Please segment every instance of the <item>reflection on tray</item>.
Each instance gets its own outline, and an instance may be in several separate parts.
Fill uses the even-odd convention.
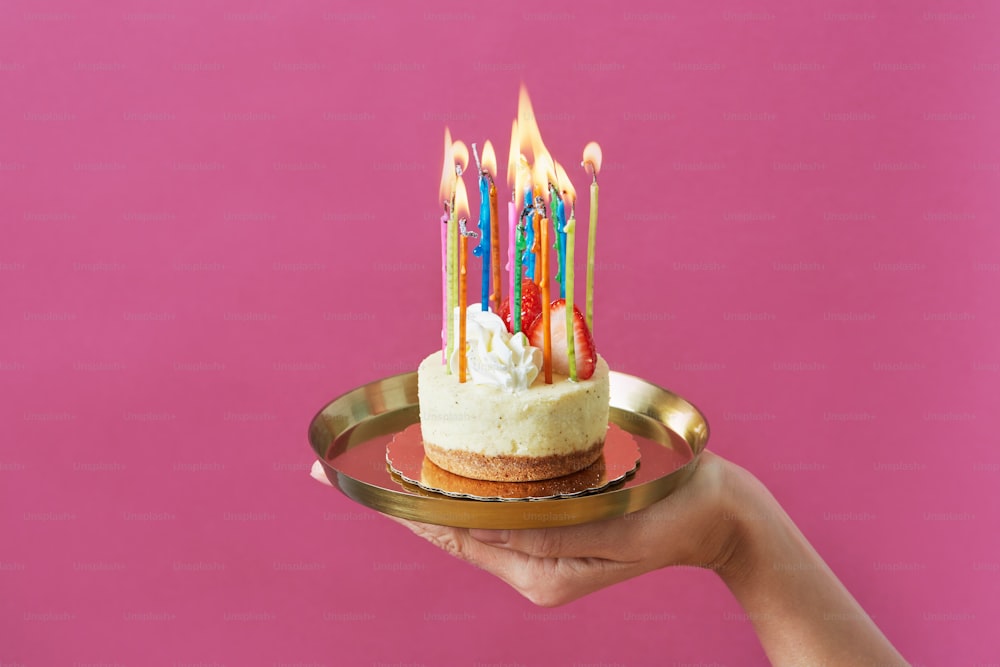
[[[386,461],[394,475],[425,490],[455,497],[494,501],[533,500],[569,497],[599,492],[624,479],[638,468],[640,452],[634,438],[614,424],[609,425],[602,456],[587,468],[572,474],[552,479],[527,482],[508,482],[477,480],[454,474],[439,467],[424,456],[419,424],[414,424],[396,435],[386,448]]]

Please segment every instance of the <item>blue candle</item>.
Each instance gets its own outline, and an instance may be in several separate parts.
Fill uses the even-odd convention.
[[[560,284],[560,298],[566,299],[565,272],[566,254],[565,208],[557,190],[553,187],[550,187],[551,198],[551,210],[556,232],[556,242],[554,245],[557,251],[557,255],[558,269],[555,278]]]
[[[482,259],[481,288],[481,311],[488,311],[491,258],[491,223],[487,176],[485,171],[481,171],[479,179],[480,205],[480,212],[478,226],[480,230],[480,243],[473,249],[473,254]]]
[[[525,233],[525,238],[526,248],[524,252],[523,263],[527,277],[533,281],[535,278],[535,254],[533,251],[535,239],[533,220],[534,203],[532,190],[529,184],[525,192],[525,211],[532,212],[526,216]]]

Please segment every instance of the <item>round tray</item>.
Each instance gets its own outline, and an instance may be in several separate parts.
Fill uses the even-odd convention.
[[[690,403],[674,393],[636,377],[612,371],[610,375],[610,421],[634,435],[640,450],[640,464],[635,474],[603,491],[590,495],[519,502],[500,502],[455,498],[421,489],[392,474],[386,463],[386,446],[395,434],[418,421],[417,378],[415,371],[368,383],[336,398],[316,414],[309,426],[309,440],[331,484],[355,501],[386,514],[424,522],[457,527],[503,529],[532,528],[578,524],[612,518],[642,509],[670,494],[689,477],[710,436],[706,417]]]

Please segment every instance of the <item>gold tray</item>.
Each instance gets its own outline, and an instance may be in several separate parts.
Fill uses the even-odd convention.
[[[355,501],[386,514],[429,523],[470,528],[515,529],[569,525],[597,521],[637,511],[669,495],[689,477],[709,438],[708,424],[702,412],[680,396],[637,377],[612,371],[610,375],[610,420],[635,436],[641,455],[638,470],[632,476],[600,492],[590,495],[519,502],[501,502],[456,498],[426,491],[392,474],[386,463],[386,446],[394,434],[419,421],[416,372],[396,375],[364,385],[337,397],[313,417],[309,429],[309,440],[331,484]]]

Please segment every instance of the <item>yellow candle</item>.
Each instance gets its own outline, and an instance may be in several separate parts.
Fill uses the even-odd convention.
[[[457,341],[458,367],[458,379],[461,384],[466,381],[467,369],[467,341],[466,322],[467,300],[467,272],[468,234],[466,230],[466,224],[469,217],[468,197],[463,181],[459,178],[456,193],[455,213],[458,221],[455,229],[458,243],[457,262],[457,304],[459,317]],[[455,318],[453,313],[450,318]]]
[[[594,331],[593,318],[594,307],[593,302],[596,234],[598,215],[598,185],[596,180],[591,183],[590,194],[590,222],[588,232],[588,249],[587,262],[588,260],[586,295],[586,320],[592,336]]]
[[[585,147],[583,153],[583,166],[594,174],[590,190],[590,223],[588,231],[587,279],[586,294],[586,320],[588,328],[593,336],[593,303],[596,231],[598,216],[598,190],[597,175],[601,167],[602,159],[602,152],[600,146],[595,142],[590,142]]]
[[[564,223],[565,241],[565,259],[562,267],[565,290],[565,325],[567,333],[567,349],[569,377],[573,382],[578,380],[575,355],[574,318],[575,299],[574,288],[575,238],[575,206],[576,192],[567,174],[558,162],[554,165],[560,190],[561,189],[564,208],[569,210],[569,219]]]
[[[446,126],[444,138],[444,160],[439,194],[441,202],[445,209],[445,214],[442,218],[443,228],[441,234],[442,258],[442,362],[448,371],[448,361],[452,343],[451,296],[451,258],[450,233],[452,224],[452,214],[454,210],[455,168],[453,154],[453,144],[450,133]]]

